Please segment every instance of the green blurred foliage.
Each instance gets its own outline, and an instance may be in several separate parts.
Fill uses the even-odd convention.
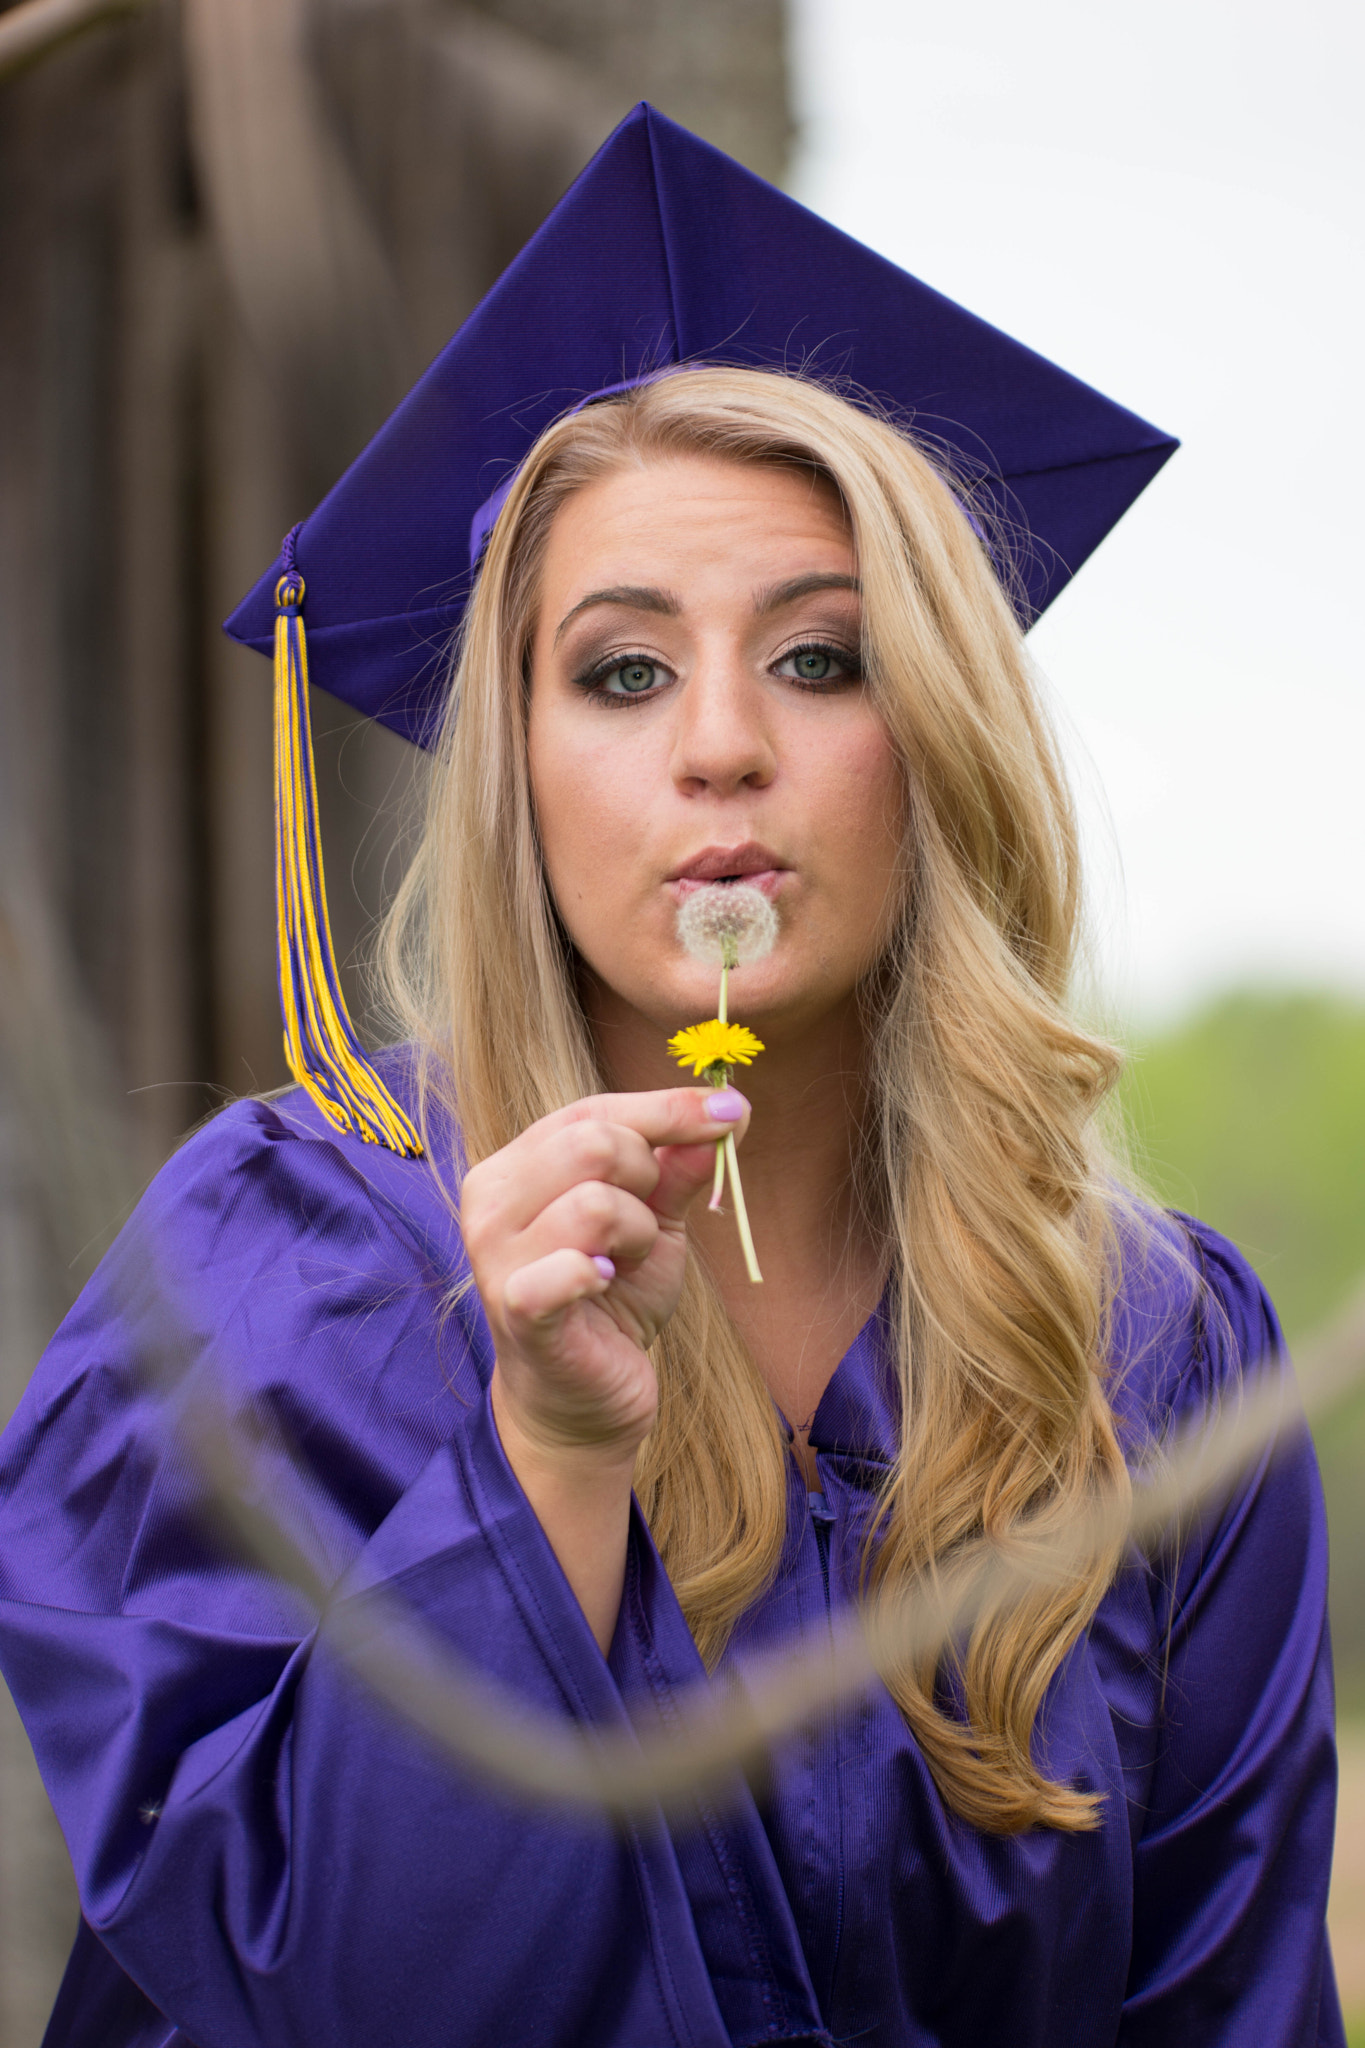
[[[1162,1036],[1135,1047],[1120,1093],[1136,1170],[1160,1200],[1198,1214],[1231,1237],[1255,1264],[1276,1302],[1291,1341],[1305,1336],[1337,1311],[1365,1278],[1365,1005],[1329,994],[1232,992]],[[1364,1389],[1317,1428],[1333,1543],[1332,1621],[1342,1703],[1365,1709],[1365,1396]]]

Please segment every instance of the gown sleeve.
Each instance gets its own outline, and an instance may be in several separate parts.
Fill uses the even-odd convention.
[[[449,1305],[458,1248],[403,1216],[376,1177],[407,1165],[364,1162],[294,1131],[266,1104],[240,1104],[207,1127],[165,1170],[50,1347],[0,1448],[0,1654],[73,1857],[85,1922],[47,2048],[191,2043],[198,2048],[276,2048],[286,2040],[345,2048],[650,2043],[723,2048],[738,2036],[723,2023],[676,1854],[662,1821],[622,1830],[562,1809],[524,1807],[438,1758],[367,1696],[331,1649],[328,1624],[213,1540],[203,1521],[196,1472],[167,1419],[175,1401],[142,1370],[173,1329],[180,1372],[206,1376],[240,1418],[267,1423],[291,1448],[288,1478],[261,1452],[254,1483],[275,1500],[287,1489],[341,1602],[367,1583],[385,1588],[534,1709],[627,1727],[621,1693],[502,1454],[487,1402],[488,1337],[480,1315]],[[795,2017],[774,2035],[814,2039]]]
[[[1336,1790],[1332,1672],[1326,1620],[1327,1535],[1316,1461],[1306,1429],[1299,1428],[1258,1461],[1223,1500],[1169,1549],[1150,1578],[1158,1651],[1143,1679],[1158,1740],[1135,1806],[1134,1944],[1120,2043],[1127,2048],[1345,2048],[1325,1923]],[[1169,1405],[1173,1421],[1284,1367],[1283,1337],[1266,1294],[1238,1251],[1208,1228],[1183,1219],[1200,1274],[1193,1363]]]

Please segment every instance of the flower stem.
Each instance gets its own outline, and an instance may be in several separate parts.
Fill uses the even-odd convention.
[[[722,1024],[728,1023],[728,979],[732,962],[730,944],[723,944],[717,1015]],[[720,1212],[725,1172],[725,1149],[723,1141],[717,1144],[714,1180],[708,1207],[712,1212]],[[726,1068],[721,1086],[728,1086],[731,1079],[730,1069]]]
[[[719,1212],[727,1165],[737,1225],[749,1279],[752,1284],[762,1284],[762,1275],[757,1263],[740,1177],[736,1144],[732,1133],[717,1145],[713,1185],[708,1209]],[[717,1016],[720,1023],[728,1023],[728,976],[736,961],[733,940],[725,940],[723,944]],[[731,1079],[729,1067],[717,1065],[707,1070],[707,1078],[714,1086],[729,1086]]]
[[[741,1183],[735,1139],[732,1132],[724,1141],[724,1156],[729,1169],[731,1191],[735,1206],[735,1215],[749,1279],[752,1284],[762,1284],[762,1275],[758,1266]]]
[[[715,1212],[720,1212],[725,1170],[725,1154],[724,1139],[719,1139],[716,1145],[715,1168],[712,1190],[707,1209]],[[710,1086],[720,1089],[729,1086],[731,1079],[731,1068],[721,1063],[716,1063],[706,1069],[704,1077]]]

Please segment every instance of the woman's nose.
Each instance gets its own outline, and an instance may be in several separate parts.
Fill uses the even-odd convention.
[[[735,653],[712,653],[699,663],[677,695],[677,722],[672,765],[675,783],[683,789],[729,791],[743,786],[760,787],[772,780],[776,767],[776,754],[764,688]]]

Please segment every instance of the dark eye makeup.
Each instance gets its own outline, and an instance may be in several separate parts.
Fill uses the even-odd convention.
[[[802,643],[787,650],[775,664],[777,672],[807,689],[829,692],[861,681],[861,662],[857,652],[841,645],[820,641]]]
[[[618,651],[606,656],[572,678],[574,688],[610,707],[649,701],[671,680],[671,671],[657,658],[638,652],[624,654]],[[816,693],[832,693],[861,681],[861,664],[857,653],[844,646],[822,641],[808,641],[787,649],[772,665],[772,672],[802,689]]]
[[[661,678],[666,678],[669,673],[659,661],[640,653],[622,655],[618,653],[607,657],[573,679],[575,688],[612,705],[639,700],[657,693]]]

